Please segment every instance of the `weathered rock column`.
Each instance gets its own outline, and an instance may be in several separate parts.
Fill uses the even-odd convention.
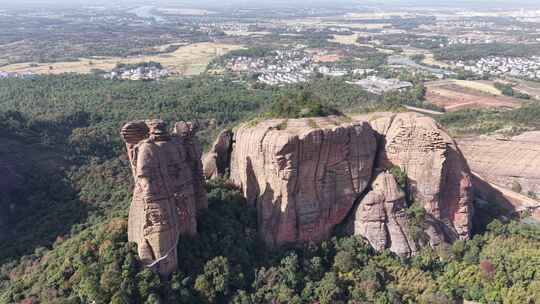
[[[423,206],[427,212],[428,217],[426,231],[430,238],[430,244],[434,246],[444,242],[450,243],[458,239],[469,239],[472,225],[471,220],[473,209],[472,203],[473,199],[471,173],[466,161],[454,140],[430,117],[414,113],[402,113],[389,115],[373,120],[371,124],[379,136],[380,146],[377,164],[380,170],[388,169],[394,166],[399,166],[408,176],[408,190],[413,200]]]
[[[372,246],[376,250],[381,251],[388,248],[393,252],[402,256],[409,256],[413,254],[418,250],[415,242],[412,238],[409,229],[410,222],[406,213],[407,205],[405,194],[399,187],[392,174],[385,172],[381,172],[372,183],[372,190],[367,193],[358,204],[352,218],[354,235],[359,235],[365,238]]]
[[[194,236],[197,232],[196,214],[198,209],[206,207],[206,194],[202,192],[202,166],[200,162],[200,148],[194,146],[194,142],[188,140],[186,133],[169,135],[163,121],[157,120],[146,121],[132,122],[125,125],[122,129],[121,134],[127,145],[128,154],[135,182],[135,187],[132,202],[129,213],[128,228],[128,240],[138,244],[138,251],[141,261],[147,266],[152,268],[163,275],[167,275],[175,271],[178,267],[177,254],[177,245],[180,234]]]

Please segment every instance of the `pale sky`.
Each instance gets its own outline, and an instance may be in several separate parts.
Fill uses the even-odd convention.
[[[87,4],[94,5],[98,5],[116,3],[134,3],[143,5],[149,5],[157,3],[185,4],[189,7],[211,5],[224,5],[229,6],[233,5],[246,6],[260,6],[279,5],[304,4],[306,7],[324,4],[324,6],[334,5],[337,6],[349,4],[362,5],[380,5],[384,6],[391,5],[410,5],[433,6],[461,6],[480,5],[485,7],[510,6],[520,7],[534,5],[540,6],[540,0],[442,0],[375,0],[291,0],[192,0],[14,0],[0,0],[0,9],[3,7],[12,7],[20,5],[26,6],[35,5],[63,5],[74,6]]]

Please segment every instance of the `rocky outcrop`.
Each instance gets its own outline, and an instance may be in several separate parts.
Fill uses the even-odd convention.
[[[470,236],[473,197],[470,171],[466,161],[452,138],[431,118],[416,113],[402,113],[398,114],[388,114],[370,121],[374,129],[379,134],[380,144],[377,165],[380,169],[388,169],[394,166],[398,166],[408,175],[408,191],[412,199],[424,206],[430,219],[426,232],[429,236],[431,245],[436,245],[442,242],[451,242],[457,239],[466,239]]]
[[[373,182],[370,190],[359,202],[353,214],[353,234],[363,236],[375,249],[380,251],[388,248],[393,252],[402,256],[409,256],[413,254],[417,251],[416,244],[409,231],[410,221],[406,212],[408,206],[405,195],[396,182],[394,177],[391,173],[381,172]]]
[[[456,144],[433,119],[416,113],[377,113],[354,118],[338,117],[270,120],[241,126],[234,135],[230,166],[231,180],[244,191],[248,202],[257,208],[260,235],[267,244],[274,246],[289,243],[316,242],[330,237],[337,224],[344,224],[345,217],[349,219],[347,227],[365,238],[377,249],[387,248],[401,255],[410,255],[417,251],[417,245],[429,244],[433,246],[459,239],[466,239],[470,237],[473,198],[471,175],[468,165]],[[413,201],[421,205],[427,211],[421,219],[414,218],[414,230],[411,234],[407,228],[411,222],[405,211]],[[407,175],[406,194],[401,191],[392,175],[387,172],[398,167]],[[207,177],[215,176],[217,165],[209,166]],[[218,139],[215,146],[226,140]],[[218,158],[215,153],[210,162]]]
[[[522,194],[540,197],[540,160],[540,132],[527,132],[518,136],[509,138],[504,138],[492,136],[484,136],[459,139],[458,142],[472,170],[482,176],[486,181]]]
[[[196,134],[198,130],[198,126],[193,124],[190,122],[177,122],[174,127],[173,132],[174,135],[182,140],[184,146],[186,151],[186,157],[185,161],[190,165],[192,171],[193,179],[194,195],[196,203],[197,213],[199,213],[203,210],[207,209],[208,205],[208,202],[206,194],[204,173],[203,169],[203,165],[201,161],[202,155],[202,146]]]
[[[504,208],[509,216],[520,214],[519,215],[529,214],[536,220],[540,221],[540,202],[537,200],[522,194],[489,182],[483,177],[473,172],[472,179],[475,197],[480,201],[487,203],[494,203],[503,208]]]
[[[340,117],[285,120],[271,120],[252,125],[247,124],[240,127],[235,133],[235,140],[231,162],[231,180],[242,189],[249,203],[257,207],[260,234],[263,240],[271,246],[289,243],[317,242],[330,237],[336,225],[343,221],[352,208],[355,201],[370,183],[377,145],[374,134],[368,123],[364,121],[352,122]]]
[[[141,121],[128,123],[122,129],[121,134],[127,146],[128,154],[135,182],[133,198],[129,213],[128,228],[128,240],[138,244],[138,252],[142,262],[148,267],[152,268],[163,275],[167,275],[177,270],[177,247],[179,236],[184,235],[194,236],[197,232],[197,226],[196,217],[197,211],[207,206],[206,196],[203,183],[200,146],[193,135],[194,130],[190,124],[175,124],[175,132],[172,136],[168,134],[165,124],[159,120]]]
[[[213,144],[209,152],[205,154],[203,158],[204,176],[208,179],[224,176],[229,169],[230,163],[231,151],[233,143],[233,134],[232,130],[227,129],[220,132],[216,140]]]

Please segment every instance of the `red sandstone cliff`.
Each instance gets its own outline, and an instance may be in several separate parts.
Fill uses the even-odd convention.
[[[271,120],[259,123],[255,126],[245,125],[236,130],[231,165],[231,180],[242,188],[250,204],[256,205],[261,236],[266,243],[272,246],[288,243],[299,243],[311,241],[319,241],[330,237],[335,226],[343,221],[353,206],[354,202],[370,182],[377,144],[372,130],[367,122],[348,122],[339,117],[285,120]]]
[[[271,246],[292,243],[296,244],[329,238],[338,224],[342,224],[347,217],[354,226],[354,233],[366,238],[377,250],[387,248],[401,255],[412,255],[418,248],[408,229],[410,220],[405,211],[409,206],[404,193],[397,185],[393,176],[385,171],[397,165],[408,175],[407,190],[410,200],[419,203],[426,209],[426,220],[420,224],[432,245],[468,238],[470,234],[472,210],[472,190],[471,175],[467,164],[456,144],[432,118],[412,113],[377,113],[354,119],[339,117],[270,120],[254,124],[245,124],[234,132],[233,148],[229,150],[231,180],[242,189],[249,203],[255,205],[258,211],[259,232],[263,240]],[[228,155],[220,155],[219,149],[213,149],[214,159],[227,159]],[[212,164],[206,167],[212,169],[216,166]]]
[[[450,242],[456,239],[466,239],[470,236],[473,197],[471,175],[466,161],[456,143],[432,118],[414,113],[402,113],[386,115],[371,122],[374,129],[380,136],[380,146],[378,156],[378,167],[384,169],[399,166],[408,176],[408,190],[413,200],[423,205],[430,217],[429,226],[425,232],[430,236],[430,244],[435,245],[441,242]]]

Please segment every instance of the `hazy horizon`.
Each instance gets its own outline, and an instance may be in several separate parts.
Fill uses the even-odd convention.
[[[336,1],[326,0],[316,0],[312,1],[302,0],[293,2],[284,0],[267,0],[263,1],[243,0],[228,0],[224,1],[214,0],[202,0],[198,1],[190,0],[183,0],[179,1],[169,0],[154,0],[150,1],[140,0],[123,0],[114,2],[103,0],[22,0],[15,2],[9,0],[0,0],[0,4],[5,8],[27,7],[58,6],[101,5],[107,6],[112,5],[130,4],[137,5],[185,5],[191,7],[226,6],[251,7],[266,7],[279,6],[283,7],[303,5],[309,7],[332,7],[341,8],[345,6],[360,6],[364,5],[385,7],[386,6],[415,6],[424,7],[428,6],[433,7],[482,7],[487,8],[514,7],[519,8],[524,7],[536,6],[540,7],[540,3],[536,0],[521,0],[517,1],[509,0],[467,0],[445,1],[434,3],[428,0],[391,0],[382,2],[373,0],[340,0]]]

